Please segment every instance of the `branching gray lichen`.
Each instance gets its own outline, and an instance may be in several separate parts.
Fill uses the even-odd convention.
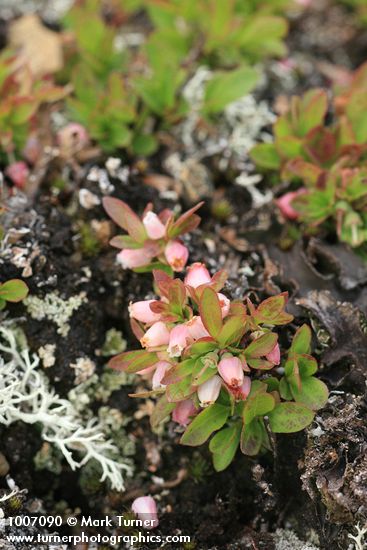
[[[282,529],[278,528],[274,534],[275,542],[275,546],[276,550],[318,550],[319,547],[310,542],[306,542],[299,539],[297,535],[292,530],[288,529]]]
[[[0,327],[0,352],[2,356],[0,360],[2,375],[0,382],[0,423],[8,425],[19,420],[31,424],[40,423],[42,427],[41,435],[43,440],[54,444],[59,448],[73,470],[81,467],[92,459],[98,462],[102,470],[101,482],[108,479],[115,490],[124,490],[122,470],[129,476],[132,472],[131,467],[125,463],[119,462],[115,459],[120,456],[118,449],[110,440],[106,440],[101,423],[94,417],[90,418],[85,424],[71,402],[58,396],[53,389],[49,387],[49,383],[45,375],[37,369],[39,358],[36,354],[30,355],[29,350],[25,348],[19,349],[14,330],[7,327]],[[78,459],[78,453],[82,454],[82,458]]]
[[[355,535],[349,533],[347,537],[354,541],[354,546],[350,546],[347,550],[363,550],[367,548],[367,524],[362,527],[358,524],[355,527],[357,534]]]
[[[43,298],[31,295],[26,298],[23,302],[32,318],[38,320],[48,319],[56,324],[58,328],[57,333],[64,337],[67,335],[70,329],[68,322],[72,315],[82,304],[86,302],[86,293],[82,292],[67,299],[62,299],[57,292],[51,292]]]

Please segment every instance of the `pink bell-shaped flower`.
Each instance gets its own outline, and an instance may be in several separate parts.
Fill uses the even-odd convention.
[[[203,263],[196,262],[187,268],[187,274],[184,281],[185,284],[194,288],[196,288],[201,285],[211,283],[211,277],[209,271]]]
[[[168,243],[165,248],[165,256],[168,263],[174,271],[179,272],[183,270],[187,262],[189,254],[187,247],[177,240],[175,240]]]
[[[168,331],[166,324],[161,321],[158,321],[151,326],[140,340],[142,347],[148,348],[157,347],[165,345],[168,345],[170,337],[169,329]]]
[[[236,388],[241,386],[243,382],[244,378],[244,374],[242,364],[239,358],[232,356],[228,356],[221,359],[218,365],[218,369],[219,373],[224,381],[229,387]]]
[[[214,376],[199,386],[197,390],[197,394],[202,407],[205,407],[215,402],[219,395],[222,383],[221,377],[215,375]]]
[[[157,508],[156,504],[154,500],[151,496],[142,496],[144,497],[139,497],[134,500],[131,507],[133,512],[137,515],[139,519],[143,521],[143,527],[147,529],[151,529],[157,527],[159,523],[158,516]]]

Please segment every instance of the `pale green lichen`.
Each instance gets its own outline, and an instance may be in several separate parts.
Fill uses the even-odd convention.
[[[75,311],[78,310],[81,305],[86,302],[86,293],[82,292],[67,299],[62,299],[57,291],[47,294],[43,299],[33,295],[28,296],[23,302],[32,318],[39,321],[47,319],[55,323],[58,326],[57,333],[64,337],[67,336],[70,329],[69,321]]]
[[[94,373],[96,366],[94,362],[90,358],[86,357],[80,357],[75,360],[75,362],[70,364],[70,366],[75,372],[75,384],[79,384],[89,379]]]
[[[100,351],[100,356],[107,357],[111,356],[116,355],[125,351],[127,345],[126,341],[123,337],[122,332],[114,328],[110,328],[106,333],[104,343]]]

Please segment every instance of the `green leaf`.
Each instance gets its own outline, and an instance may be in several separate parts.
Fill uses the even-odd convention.
[[[171,368],[166,373],[162,380],[162,384],[166,385],[173,384],[178,382],[192,373],[195,363],[195,359],[190,358],[183,361],[175,365]]]
[[[204,325],[206,329],[213,338],[217,338],[219,335],[223,325],[222,318],[222,314],[219,300],[217,294],[214,290],[208,287],[203,290],[200,300],[199,309],[201,318]]]
[[[276,296],[273,296],[263,301],[258,307],[255,312],[254,317],[256,323],[264,323],[272,325],[281,325],[289,323],[293,320],[293,316],[285,312],[284,310],[286,302],[287,293],[283,293]]]
[[[297,355],[297,359],[299,371],[301,378],[307,377],[312,375],[316,373],[318,367],[317,362],[315,358],[311,356],[306,354],[301,354],[303,355]]]
[[[128,232],[132,239],[142,244],[147,238],[147,234],[144,225],[140,219],[124,201],[111,197],[103,197],[103,205],[107,213],[115,223]]]
[[[305,136],[310,130],[318,126],[322,126],[325,118],[328,107],[327,93],[321,89],[314,89],[306,92],[301,99],[299,109],[298,130],[301,136]]]
[[[112,358],[108,363],[109,367],[129,373],[135,373],[154,365],[158,361],[158,357],[156,353],[151,352],[144,350],[136,350],[122,353]]]
[[[327,403],[328,397],[328,389],[326,385],[320,380],[312,376],[301,379],[301,389],[293,387],[291,390],[295,401],[303,404],[313,410],[317,410],[323,407]]]
[[[246,66],[226,72],[217,72],[213,78],[208,83],[206,87],[203,110],[205,114],[213,114],[221,111],[230,103],[249,93],[255,86],[258,80],[258,72],[253,68]]]
[[[214,340],[207,337],[199,340],[190,346],[188,349],[189,354],[194,356],[203,355],[210,352],[215,350],[217,348],[217,344]]]
[[[271,143],[262,143],[253,147],[250,152],[250,156],[254,163],[261,168],[277,170],[281,168],[281,161],[277,151],[275,145]]]
[[[226,319],[217,339],[219,344],[223,348],[240,340],[245,332],[246,330],[246,325],[245,320],[243,316],[238,316],[234,315]]]
[[[157,402],[153,411],[150,418],[150,423],[152,428],[156,428],[163,420],[169,416],[171,412],[175,409],[177,403],[168,402],[166,395],[163,395]]]
[[[12,279],[5,282],[0,285],[0,299],[11,302],[19,302],[23,300],[28,294],[29,289],[25,282],[19,279]]]
[[[159,144],[157,140],[154,136],[150,135],[140,134],[136,134],[138,135],[134,135],[131,143],[131,147],[135,155],[142,156],[148,156],[154,153],[158,148]]]
[[[258,416],[263,416],[270,412],[274,408],[275,404],[275,399],[271,394],[264,392],[258,392],[251,396],[251,392],[245,403],[243,411],[243,420],[245,425],[249,424]]]
[[[211,365],[215,365],[215,361],[211,362],[206,360],[206,355],[196,360],[194,368],[192,374],[192,383],[194,386],[198,386],[202,384],[211,378],[217,373],[217,369]]]
[[[263,357],[272,351],[277,342],[278,338],[277,334],[270,332],[268,332],[256,339],[248,345],[245,349],[245,357],[258,358]]]
[[[269,414],[269,422],[271,430],[275,433],[291,433],[299,431],[310,425],[314,417],[314,413],[310,409],[303,405],[298,403],[287,403],[278,403],[275,407]]]
[[[269,370],[274,368],[274,363],[271,362],[263,358],[257,359],[259,358],[246,358],[247,363],[250,367],[254,369],[265,370]]]
[[[244,424],[242,429],[240,445],[242,453],[249,456],[254,456],[258,454],[262,447],[265,440],[267,440],[267,436],[263,420],[259,418],[255,418],[252,422],[248,424]]]
[[[280,137],[276,140],[275,145],[277,151],[280,156],[285,159],[294,159],[298,157],[302,156],[303,149],[303,145],[301,139],[294,136],[283,136],[285,137]]]
[[[136,242],[128,235],[119,235],[112,238],[109,243],[112,246],[121,249],[137,249],[141,248],[141,244]]]
[[[312,335],[310,327],[308,325],[304,324],[297,330],[293,338],[291,346],[289,350],[289,356],[293,354],[309,354],[311,347],[311,341]]]
[[[197,415],[187,428],[181,439],[181,444],[192,446],[198,446],[205,442],[213,432],[219,430],[225,423],[228,417],[229,413],[228,407],[215,403],[205,409]]]
[[[279,384],[279,391],[282,398],[283,399],[288,401],[293,400],[293,397],[290,386],[288,382],[286,377],[282,377]]]
[[[192,394],[196,390],[192,387],[191,376],[188,376],[178,381],[173,384],[168,385],[166,388],[167,399],[171,402],[179,402],[184,400]]]
[[[240,439],[241,429],[242,426],[240,422],[237,422],[229,427],[223,429],[214,435],[210,442],[209,447],[210,450],[213,454],[213,463],[216,471],[222,471],[232,462],[238,447]]]

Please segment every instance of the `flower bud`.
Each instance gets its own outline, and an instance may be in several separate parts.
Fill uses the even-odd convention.
[[[244,376],[244,378],[243,382],[241,386],[235,388],[231,387],[228,388],[234,397],[237,401],[244,400],[246,399],[250,392],[251,388],[251,378],[247,376]]]
[[[169,344],[170,334],[164,322],[158,321],[153,324],[146,332],[140,341],[141,345],[146,348],[157,347]]]
[[[194,416],[197,411],[196,407],[191,399],[187,399],[178,403],[172,413],[172,420],[182,426],[187,426],[190,421],[192,416]]]
[[[225,383],[232,388],[236,388],[242,385],[244,379],[244,375],[241,361],[237,357],[231,356],[229,357],[223,357],[218,365],[218,370]]]
[[[143,528],[150,529],[157,527],[159,523],[156,503],[151,496],[145,496],[143,497],[139,497],[134,500],[131,507],[133,512],[137,515],[140,520],[148,522],[145,526],[143,523]]]
[[[155,313],[150,309],[150,304],[156,301],[154,300],[144,300],[139,302],[130,303],[129,308],[128,306],[130,317],[133,318],[142,323],[151,324],[160,320],[160,314]]]
[[[164,361],[159,361],[154,365],[155,369],[154,376],[153,374],[152,381],[152,389],[155,390],[166,387],[164,386],[166,385],[162,385],[161,382],[165,375],[167,371],[171,366],[170,362]]]
[[[230,301],[225,295],[221,293],[217,293],[221,309],[222,314],[222,318],[226,317],[228,315],[230,308]]]
[[[152,257],[148,250],[141,248],[139,249],[125,249],[117,254],[117,262],[125,269],[127,268],[132,269],[148,265],[151,261]]]
[[[56,137],[58,145],[64,154],[73,154],[87,146],[89,142],[89,136],[87,131],[84,126],[83,126],[78,123],[72,123],[74,122],[68,124],[64,127],[58,131]]]
[[[189,253],[187,247],[177,240],[169,242],[166,246],[165,251],[165,256],[169,265],[171,266],[174,271],[179,272],[183,270],[185,266],[188,259]]]
[[[205,328],[202,321],[200,316],[194,316],[191,320],[186,323],[186,325],[188,329],[190,335],[193,340],[198,340],[198,339],[210,336],[208,332]]]
[[[147,234],[149,238],[154,240],[163,238],[165,234],[166,230],[164,225],[156,214],[152,211],[148,211],[145,215],[142,221],[145,227]]]
[[[22,161],[17,161],[19,162],[14,162],[7,166],[5,170],[5,174],[12,182],[15,186],[21,189],[25,187],[29,175],[29,171],[28,167],[26,163]]]
[[[184,281],[185,284],[194,288],[196,288],[203,284],[207,284],[211,282],[211,277],[209,271],[203,263],[196,262],[187,268],[187,274]]]
[[[297,191],[286,193],[279,198],[275,201],[277,205],[284,217],[290,220],[295,220],[299,218],[299,214],[292,205],[292,201],[299,196],[306,192],[306,188],[302,188]]]
[[[280,344],[276,343],[273,349],[266,355],[266,359],[271,362],[275,364],[273,365],[279,365],[280,363],[280,350],[279,345]]]
[[[221,377],[215,375],[214,376],[199,386],[197,390],[197,394],[202,407],[205,407],[215,402],[219,395],[222,383]]]
[[[191,341],[189,330],[187,326],[183,324],[181,324],[174,327],[170,333],[169,343],[168,350],[167,350],[170,357],[180,357],[183,351],[188,345]]]

